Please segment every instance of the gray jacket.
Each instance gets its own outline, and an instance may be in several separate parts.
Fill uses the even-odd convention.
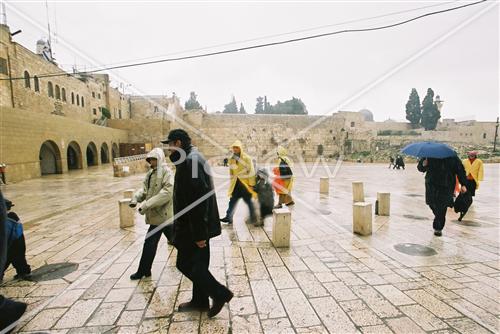
[[[146,175],[142,189],[135,192],[132,199],[132,203],[142,203],[139,207],[141,209],[140,213],[145,215],[147,224],[154,225],[159,225],[173,217],[173,173],[165,162],[165,156],[162,149],[156,148],[147,154],[147,158],[156,158],[158,161],[158,167],[150,170]]]

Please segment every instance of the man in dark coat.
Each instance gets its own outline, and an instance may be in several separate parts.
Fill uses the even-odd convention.
[[[433,223],[434,235],[441,236],[445,223],[447,208],[453,206],[453,195],[457,176],[460,184],[465,184],[466,178],[463,166],[459,158],[456,156],[443,159],[427,158],[421,158],[416,168],[421,172],[425,172],[426,202],[433,212],[435,217]],[[463,185],[460,192],[465,192],[468,190]]]
[[[10,331],[15,325],[18,319],[20,319],[26,310],[27,304],[20,302],[18,302],[5,298],[0,294],[0,331],[6,330],[6,332]],[[6,222],[7,218],[3,195],[0,190],[0,282],[3,278],[7,255],[7,235]]]
[[[183,274],[193,282],[192,300],[179,305],[179,311],[208,310],[208,316],[213,317],[219,313],[226,302],[232,300],[233,294],[229,289],[218,282],[209,271],[210,250],[209,239],[221,235],[221,228],[215,192],[212,178],[210,174],[210,169],[203,156],[192,144],[188,133],[181,129],[175,129],[170,132],[167,139],[161,142],[168,144],[170,153],[170,159],[176,166],[173,196],[174,210],[174,229],[173,242],[178,251],[176,265]],[[209,309],[209,297],[214,301]]]

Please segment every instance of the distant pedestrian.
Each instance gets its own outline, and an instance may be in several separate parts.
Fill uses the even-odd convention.
[[[430,158],[421,158],[418,163],[417,168],[420,171],[426,173],[425,178],[425,185],[426,191],[425,195],[426,203],[430,207],[434,214],[433,228],[435,236],[441,236],[445,224],[447,209],[449,207],[453,207],[453,193],[457,176],[461,184],[465,184],[466,179],[464,169],[460,159],[456,156],[442,159]],[[461,187],[462,193],[467,191],[466,185]]]
[[[6,185],[7,184],[6,181],[6,167],[7,167],[5,163],[0,163],[0,174],[2,183]]]
[[[388,168],[391,169],[391,168],[394,164],[394,158],[391,156],[389,157],[390,163]]]
[[[278,166],[274,169],[275,173],[275,190],[278,195],[278,203],[274,208],[281,208],[283,204],[289,206],[291,206],[295,204],[291,195],[294,180],[293,176],[292,167],[292,163],[287,154],[287,149],[281,146],[277,150],[278,162],[277,160]]]
[[[223,159],[223,166],[226,167],[228,166],[228,158],[227,157]]]
[[[473,200],[472,199],[475,195],[476,190],[479,189],[479,183],[483,180],[484,176],[484,168],[483,163],[481,159],[477,158],[477,151],[471,151],[467,153],[468,157],[462,161],[465,171],[466,177],[466,181],[465,185],[467,190],[471,197],[469,205],[465,207],[460,211],[460,215],[458,219],[460,222],[467,212]]]
[[[166,140],[161,142],[168,144],[170,153],[170,159],[176,166],[173,201],[175,217],[174,226],[174,237],[173,242],[177,250],[176,266],[193,284],[191,301],[179,304],[178,311],[208,311],[208,317],[213,317],[219,313],[227,301],[227,303],[233,298],[233,293],[226,287],[218,282],[209,271],[210,251],[210,239],[222,234],[214,186],[210,168],[202,154],[191,144],[191,139],[187,132],[181,129],[175,129],[170,132]],[[209,309],[209,297],[212,298],[212,305]]]
[[[27,262],[26,257],[26,246],[23,228],[21,221],[18,215],[10,209],[15,205],[10,200],[4,199],[7,212],[7,227],[8,231],[7,256],[7,261],[3,271],[6,271],[11,264],[16,271],[15,279],[25,279],[29,277],[31,273],[31,268]]]
[[[150,225],[144,242],[142,254],[137,272],[130,276],[130,280],[137,280],[143,277],[150,277],[153,262],[156,254],[158,243],[162,234],[171,239],[171,226],[158,227],[173,217],[173,173],[166,163],[164,153],[161,148],[155,148],[147,154],[146,160],[150,165],[151,168],[146,175],[142,188],[134,193],[130,206],[133,207],[140,203],[138,210],[141,215],[145,215],[145,220],[146,224]]]
[[[256,194],[253,188],[255,185],[255,172],[253,160],[250,156],[243,151],[242,144],[238,139],[232,144],[233,155],[229,160],[229,170],[231,181],[228,192],[230,199],[225,218],[220,219],[222,223],[233,224],[233,217],[236,206],[239,200],[242,198],[247,205],[250,213],[250,222],[254,224],[257,222],[255,210],[252,199]]]

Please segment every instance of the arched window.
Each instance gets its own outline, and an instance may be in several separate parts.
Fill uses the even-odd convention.
[[[71,103],[74,104],[75,102],[75,97],[73,92],[71,92]]]
[[[81,106],[84,107],[85,106],[84,102],[84,98],[82,95],[81,102]]]
[[[33,77],[34,81],[34,86],[35,92],[39,92],[40,90],[39,84],[39,80],[37,76],[35,76]]]
[[[67,101],[66,96],[66,92],[65,88],[62,88],[61,91],[62,101],[66,102]]]
[[[55,96],[57,100],[60,100],[61,99],[61,95],[60,88],[56,83],[55,88]]]
[[[76,102],[78,106],[80,105],[80,101],[78,93],[76,96]]]
[[[50,97],[54,97],[53,85],[52,82],[49,81],[48,84],[48,96]]]
[[[25,84],[25,88],[31,88],[30,79],[30,75],[28,71],[24,71],[24,78]]]

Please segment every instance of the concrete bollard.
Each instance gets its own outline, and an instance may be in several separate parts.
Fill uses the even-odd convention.
[[[377,192],[378,210],[378,215],[381,216],[390,216],[390,193],[388,192]]]
[[[319,190],[320,194],[328,194],[329,192],[329,178],[323,177],[321,177],[320,180],[320,188]]]
[[[372,234],[372,204],[365,202],[357,202],[353,204],[353,233],[359,234],[365,236]]]
[[[353,202],[364,202],[364,195],[363,182],[357,181],[353,182],[352,181],[352,186]]]
[[[131,200],[130,198],[126,199],[123,199],[119,200],[119,210],[120,224],[120,228],[125,228],[129,227],[134,226],[135,209],[129,207]]]
[[[282,208],[273,210],[273,219],[272,238],[272,242],[275,247],[289,247],[290,243],[291,221],[291,214],[290,210],[286,207]]]
[[[132,198],[135,191],[135,189],[127,189],[125,190],[124,190],[123,194],[123,198],[126,199],[130,199]]]

